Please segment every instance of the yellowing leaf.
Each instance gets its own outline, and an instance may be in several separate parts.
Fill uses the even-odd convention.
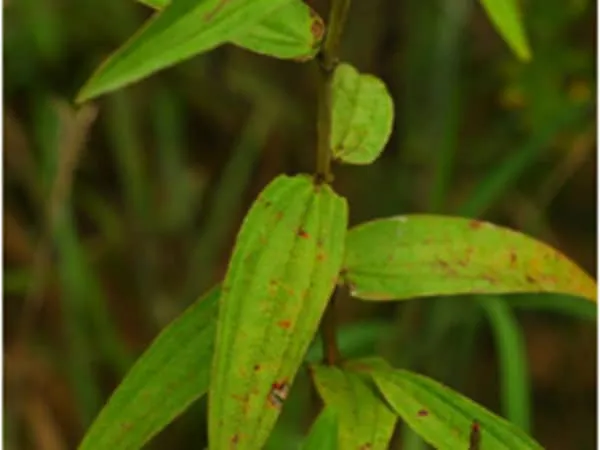
[[[208,390],[210,364],[213,350],[219,292],[217,288],[195,303],[163,330],[150,346],[137,361],[113,394],[86,434],[79,448],[81,450],[124,450],[139,449]]]
[[[261,20],[292,0],[176,0],[152,17],[131,39],[104,62],[82,89],[76,101],[81,102],[122,87],[148,76],[155,72],[183,61],[197,54],[210,50],[247,32]]]
[[[515,425],[492,413],[464,396],[429,378],[406,370],[395,370],[378,357],[367,360],[352,362],[351,366],[370,375],[387,401],[400,417],[418,434],[436,449],[446,450],[477,448],[488,450],[517,450],[542,449],[542,447]]]
[[[393,102],[384,83],[379,79],[371,75],[360,74],[355,68],[348,64],[339,64],[335,70],[332,91],[332,119],[330,144],[334,157],[346,163],[355,164],[369,164],[375,160],[383,150],[392,131],[393,119]]]
[[[265,188],[250,210],[240,231],[222,290],[209,397],[209,441],[211,450],[229,449],[234,445],[237,450],[262,448],[274,425],[291,384],[317,328],[324,309],[334,288],[342,261],[345,229],[347,225],[347,208],[345,200],[338,196],[326,185],[316,185],[309,176],[280,176]]]
[[[327,408],[334,410],[338,419],[338,448],[346,450],[383,450],[387,449],[393,433],[396,420],[395,414],[359,374],[342,370],[336,367],[316,365],[312,367],[315,384],[320,395],[323,399]]]
[[[481,0],[481,3],[490,19],[497,30],[518,57],[525,61],[530,60],[531,56],[530,50],[520,14],[518,0]]]
[[[520,233],[484,222],[462,218],[428,215],[408,215],[372,221],[354,228],[348,233],[344,266],[345,279],[354,296],[367,300],[409,299],[413,297],[478,293],[545,292],[560,293],[583,297],[596,301],[596,283],[578,266],[562,254],[545,244]]]

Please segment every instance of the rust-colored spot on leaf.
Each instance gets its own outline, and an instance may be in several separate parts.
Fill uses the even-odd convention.
[[[514,267],[516,265],[517,259],[517,255],[515,251],[514,250],[510,252],[510,261],[511,267]]]
[[[305,239],[309,238],[309,234],[302,228],[301,227],[298,231],[298,236]]]
[[[236,434],[234,435],[233,435],[231,439],[231,443],[235,445],[238,444],[239,440],[239,436],[240,435]]]
[[[428,416],[429,412],[426,410],[424,409],[422,409],[418,411],[417,414],[419,417],[424,417]]]
[[[261,370],[261,366],[259,364],[255,364],[257,365],[254,365],[253,370],[257,372]]]
[[[531,284],[535,284],[537,283],[536,279],[532,276],[528,274],[526,276],[526,281]]]
[[[471,428],[469,446],[469,450],[480,450],[481,438],[481,432],[479,423],[477,421],[473,421]]]
[[[316,257],[317,259],[317,261],[321,262],[325,261],[326,257],[325,253],[321,251],[319,252],[318,252]]]
[[[310,7],[311,27],[311,33],[314,37],[315,43],[319,43],[323,39],[325,28],[323,21],[319,15]]]
[[[478,229],[482,227],[484,223],[478,220],[473,220],[469,222],[469,227],[472,229]]]
[[[360,446],[359,450],[371,450],[373,447],[371,443],[366,443]]]
[[[281,328],[285,329],[289,329],[291,326],[291,321],[289,320],[282,320],[278,322],[278,326]]]

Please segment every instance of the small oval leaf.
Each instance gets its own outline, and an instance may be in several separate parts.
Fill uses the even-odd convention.
[[[540,445],[515,425],[496,415],[464,396],[429,378],[409,371],[394,369],[381,359],[372,358],[368,360],[352,362],[348,364],[357,370],[368,373],[372,378],[382,394],[400,417],[418,434],[426,441],[437,449],[481,448],[488,450],[516,450],[543,449]]]
[[[393,433],[396,421],[395,415],[367,382],[357,373],[345,371],[333,366],[314,365],[312,368],[315,385],[327,408],[331,408],[336,412],[338,419],[338,448],[346,450],[383,450],[387,449]]]
[[[326,185],[316,185],[309,176],[280,176],[265,188],[250,210],[240,231],[223,286],[209,396],[209,441],[211,450],[229,449],[234,442],[237,450],[261,448],[274,425],[291,384],[318,326],[320,319],[334,287],[341,266],[347,218],[347,203]]]
[[[136,34],[101,65],[82,89],[77,98],[78,103],[125,86],[200,53],[210,50],[248,31],[256,24],[270,13],[293,0],[179,0],[168,4],[163,10],[154,15]]]
[[[367,300],[377,300],[408,299],[413,297],[479,293],[543,292],[562,293],[582,297],[596,301],[596,283],[572,261],[554,249],[521,233],[480,221],[454,217],[427,215],[408,215],[372,221],[354,228],[348,233],[344,266],[344,277],[354,296]]]
[[[370,164],[378,157],[383,150],[392,131],[393,119],[393,101],[384,83],[379,79],[371,75],[360,74],[352,65],[341,63],[335,70],[332,89],[332,119],[330,144],[334,158],[349,164]]]
[[[163,330],[137,361],[115,391],[88,431],[79,447],[80,450],[124,450],[139,449],[208,390],[210,366],[213,350],[217,311],[220,289],[216,288],[195,303]]]
[[[481,3],[488,16],[498,32],[513,51],[520,59],[527,61],[531,59],[531,53],[521,17],[518,0],[481,0]]]
[[[282,59],[291,59],[303,61],[313,58],[317,52],[324,36],[325,26],[320,16],[302,0],[295,0],[282,6],[268,15],[250,29],[230,40],[233,44],[254,52]],[[168,4],[170,0],[140,0],[141,2],[155,9],[162,9]]]

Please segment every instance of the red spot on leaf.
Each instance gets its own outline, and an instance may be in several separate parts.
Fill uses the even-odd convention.
[[[429,414],[427,410],[423,409],[419,410],[417,414],[420,417],[424,417],[429,415],[427,414]]]
[[[370,443],[366,443],[362,445],[359,450],[369,450],[373,448],[372,444]]]
[[[511,266],[514,266],[516,264],[517,260],[517,256],[515,252],[516,251],[511,251],[510,256],[510,260]]]
[[[526,276],[526,281],[531,284],[535,284],[537,283],[535,278],[528,274]]]
[[[480,426],[478,422],[477,421],[473,421],[471,428],[469,443],[470,443],[469,448],[469,450],[480,450],[481,438]]]
[[[253,368],[254,371],[259,371],[261,370],[261,366],[258,364],[256,364]]]
[[[472,220],[471,222],[470,220],[469,227],[472,229],[478,229],[482,227],[483,226],[483,222],[476,220]]]
[[[231,441],[232,444],[237,444],[239,441],[239,436],[240,435],[236,434],[232,436]]]
[[[298,231],[298,236],[305,239],[309,238],[309,234],[303,229],[301,227]]]
[[[291,326],[291,321],[289,320],[283,320],[278,322],[278,326],[284,329],[289,329]]]
[[[318,252],[317,255],[317,261],[322,262],[326,259],[325,253],[321,252]]]
[[[310,10],[310,15],[312,20],[311,27],[311,32],[316,42],[320,42],[324,36],[325,28],[324,24],[322,20],[319,15],[315,13],[311,8]]]

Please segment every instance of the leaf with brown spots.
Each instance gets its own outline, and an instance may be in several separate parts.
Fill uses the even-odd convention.
[[[289,388],[318,327],[322,315],[335,286],[342,261],[347,221],[347,208],[345,200],[334,193],[328,185],[317,185],[311,177],[303,176],[280,176],[264,189],[251,208],[240,230],[224,282],[220,304],[215,351],[209,394],[209,442],[211,450],[230,450],[230,436],[238,435],[237,450],[262,448],[266,441],[285,402]],[[321,251],[328,255],[324,259],[317,257]]]
[[[395,414],[377,393],[370,380],[366,380],[357,373],[347,371],[331,366],[314,365],[312,372],[316,387],[327,408],[334,410],[338,418],[338,448],[346,450],[383,450],[387,449],[393,433],[396,420]]]
[[[301,3],[296,0],[179,0],[171,3],[167,2],[161,10],[155,14],[120,48],[111,55],[95,72],[78,94],[77,101],[82,102],[133,83],[194,56],[241,37],[250,32],[259,22],[286,5]],[[303,17],[302,25],[309,27],[305,32],[313,42],[310,24],[312,19],[308,10]],[[151,5],[158,5],[160,1],[150,0]]]
[[[350,363],[346,365],[367,375],[374,381],[382,395],[402,420],[428,443],[435,448],[444,449],[466,449],[474,442],[481,443],[486,450],[542,450],[541,446],[515,425],[489,411],[457,392],[427,377],[406,370],[394,369],[380,358],[370,358],[364,360]],[[425,416],[421,411],[428,411]]]
[[[367,300],[402,300],[417,297],[441,295],[507,293],[563,293],[596,301],[596,282],[568,258],[546,244],[518,232],[484,222],[461,218],[429,215],[408,215],[372,221],[351,229],[348,234],[344,270],[344,279],[355,297]]]

